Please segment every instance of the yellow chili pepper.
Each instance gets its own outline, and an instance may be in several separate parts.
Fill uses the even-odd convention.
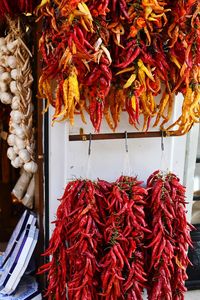
[[[178,60],[175,56],[171,56],[170,58],[172,62],[174,62],[176,66],[180,69],[181,69],[181,66]]]
[[[153,125],[154,127],[157,126],[167,105],[169,100],[169,94],[165,92],[163,94],[162,98],[159,105],[159,111],[156,118],[154,125]]]
[[[143,63],[141,59],[139,59],[138,62],[138,67],[143,70],[150,79],[155,82],[155,80],[152,74]]]
[[[136,98],[134,94],[131,98],[131,105],[133,110],[136,111]]]
[[[138,78],[142,86],[143,84],[146,92],[146,86],[145,73],[140,67],[138,70]]]
[[[136,74],[132,74],[127,81],[123,87],[123,89],[125,89],[131,86],[133,82],[134,82],[136,78]]]
[[[129,67],[131,68],[126,68],[122,70],[115,74],[118,75],[122,74],[126,72],[132,71],[136,68],[134,67]]]

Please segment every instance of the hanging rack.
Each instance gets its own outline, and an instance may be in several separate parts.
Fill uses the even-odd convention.
[[[120,133],[110,133],[92,134],[84,134],[84,133],[76,135],[72,134],[73,135],[69,135],[69,141],[79,141],[96,140],[101,140],[120,139],[124,139],[124,132]],[[127,138],[149,138],[166,137],[166,133],[163,131],[153,131],[149,132],[127,132],[126,137]],[[168,133],[171,137],[170,133],[171,132]]]

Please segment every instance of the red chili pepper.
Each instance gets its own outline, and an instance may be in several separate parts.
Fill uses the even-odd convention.
[[[140,49],[141,48],[137,47],[134,52],[129,59],[123,62],[124,63],[116,64],[115,67],[121,68],[125,68],[129,66],[130,64],[134,62],[140,53]]]

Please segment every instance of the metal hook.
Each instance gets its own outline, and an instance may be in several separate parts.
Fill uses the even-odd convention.
[[[126,130],[125,132],[125,149],[127,154],[128,152],[128,139],[127,141],[128,135]]]
[[[162,129],[161,134],[161,149],[164,153],[164,132]]]
[[[90,157],[91,153],[91,145],[92,139],[92,135],[90,132],[89,139],[89,143],[88,154]]]

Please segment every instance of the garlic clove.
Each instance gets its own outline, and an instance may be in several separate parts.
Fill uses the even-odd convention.
[[[9,146],[14,146],[15,144],[15,135],[14,134],[10,134],[7,139],[7,142]]]
[[[12,100],[12,95],[9,93],[5,92],[1,92],[0,95],[0,99],[3,104],[11,104]]]
[[[37,164],[33,161],[31,161],[26,163],[25,162],[24,167],[25,171],[29,173],[36,173],[38,168]]]
[[[24,163],[28,163],[29,162],[31,158],[30,153],[25,149],[23,149],[19,151],[19,156],[23,161]]]
[[[7,156],[10,160],[14,160],[16,158],[16,154],[13,148],[14,147],[9,147],[7,150]]]

